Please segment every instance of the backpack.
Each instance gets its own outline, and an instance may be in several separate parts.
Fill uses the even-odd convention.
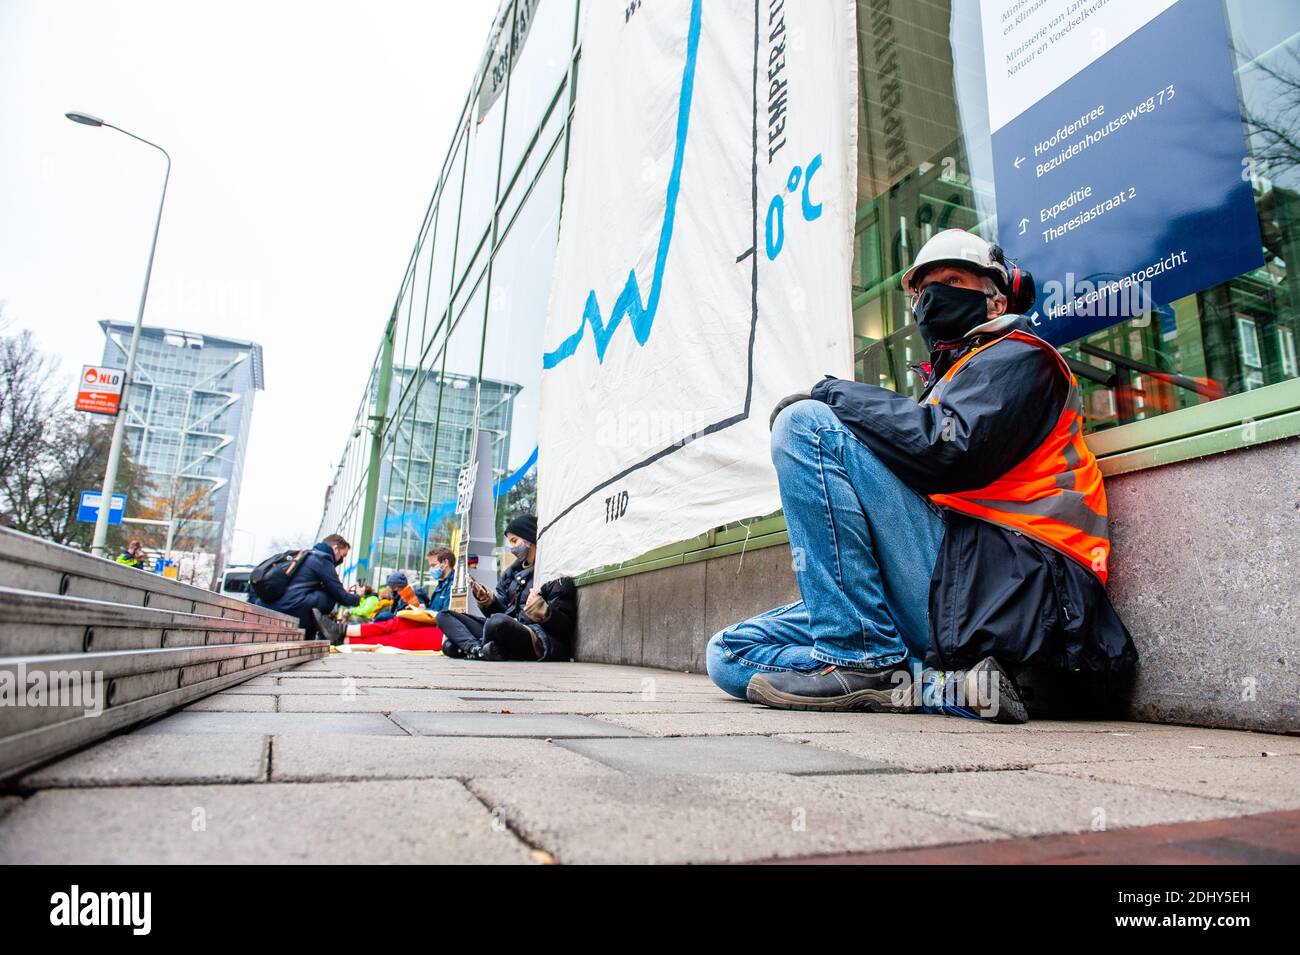
[[[258,564],[249,577],[248,586],[264,604],[270,605],[281,599],[287,590],[295,574],[301,565],[308,549],[295,551],[291,550],[275,554]]]

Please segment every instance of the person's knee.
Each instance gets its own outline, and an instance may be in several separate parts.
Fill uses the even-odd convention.
[[[725,631],[720,631],[713,636],[707,644],[705,657],[706,669],[711,680],[722,690],[732,696],[742,700],[746,699],[747,685],[753,670],[739,661],[727,647],[724,641]]]
[[[815,436],[818,430],[830,425],[838,424],[838,419],[832,409],[824,402],[811,399],[806,399],[787,406],[777,416],[771,429],[771,450],[774,461],[779,459],[781,451],[788,449]]]
[[[498,634],[504,629],[511,629],[516,626],[523,626],[508,615],[503,613],[494,613],[486,618],[483,630],[483,638],[485,642],[494,639],[494,635]]]

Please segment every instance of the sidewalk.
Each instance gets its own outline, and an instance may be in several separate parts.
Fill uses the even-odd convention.
[[[944,717],[775,711],[728,699],[702,675],[593,664],[472,663],[433,656],[334,654],[294,669],[258,678],[37,771],[0,796],[0,862],[503,862],[723,862],[830,857],[850,861],[1105,861],[1137,852],[1143,860],[1300,862],[1299,816],[1300,786],[1300,738],[1121,722],[1034,722],[1019,728]]]

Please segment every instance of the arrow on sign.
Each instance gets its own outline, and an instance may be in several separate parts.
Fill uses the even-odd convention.
[[[1026,231],[1027,224],[1029,220],[1026,218],[1022,218],[1019,223],[1020,227],[1019,234],[1024,235]]]
[[[1014,165],[1016,169],[1019,169],[1021,165],[1024,161],[1025,157],[1018,156],[1014,161]]]

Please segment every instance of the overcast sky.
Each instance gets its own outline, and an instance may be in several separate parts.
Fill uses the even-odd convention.
[[[306,537],[316,530],[328,481],[341,455],[381,333],[498,5],[497,0],[336,2],[153,0],[0,0],[0,296],[9,330],[31,328],[42,347],[60,357],[71,404],[75,372],[102,357],[101,319],[134,320],[165,163],[161,154],[114,131],[72,124],[63,113],[86,111],[166,147],[174,162],[144,322],[256,341],[264,348],[266,390],[256,396],[233,559],[259,558],[274,537]]]

